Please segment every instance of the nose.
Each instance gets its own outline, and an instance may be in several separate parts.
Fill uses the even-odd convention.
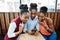
[[[25,19],[28,20],[28,19],[29,18]]]
[[[32,15],[33,17],[35,16],[33,15]]]

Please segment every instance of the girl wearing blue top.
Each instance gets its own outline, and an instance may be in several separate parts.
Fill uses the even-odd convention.
[[[33,3],[31,3],[30,6],[30,10],[31,14],[28,20],[25,25],[24,32],[26,33],[27,31],[27,33],[32,35],[37,33],[39,30],[38,17],[36,14],[37,14],[37,4]]]

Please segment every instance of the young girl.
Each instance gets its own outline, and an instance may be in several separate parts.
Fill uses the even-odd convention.
[[[27,14],[28,16],[28,9],[27,5],[22,5],[21,4],[20,9],[22,9],[21,13],[23,14],[19,16],[11,21],[11,23],[10,23],[8,31],[4,38],[4,40],[20,40],[19,34],[21,34],[23,30],[24,27],[23,27],[26,22],[28,18]],[[23,11],[23,12],[22,13],[22,11]],[[23,25],[23,23],[24,23],[24,24]]]
[[[25,34],[27,32],[29,34],[33,34],[35,33],[31,31],[34,29],[38,30],[36,31],[39,32],[39,28],[38,21],[38,16],[36,15],[37,13],[37,4],[35,3],[31,3],[30,5],[30,9],[31,15],[30,15],[28,20],[25,26],[24,30]]]
[[[47,12],[47,10],[48,8],[44,6],[40,8],[40,11],[38,17],[39,22],[40,26],[40,32],[46,40],[56,40],[56,32],[55,32],[52,19],[45,16]]]

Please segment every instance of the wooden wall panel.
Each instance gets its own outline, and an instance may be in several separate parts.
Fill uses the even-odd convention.
[[[5,18],[6,28],[8,31],[9,25],[9,14],[7,13],[5,13]]]
[[[12,19],[14,19],[14,13],[12,12],[10,13],[9,14],[9,21],[11,22]]]
[[[55,29],[56,27],[57,17],[57,13],[55,13],[54,17],[54,21],[53,21]]]
[[[18,15],[18,12],[15,13],[15,19]]]
[[[5,34],[6,32],[5,24],[4,13],[1,13],[1,23],[2,29],[2,33]]]
[[[60,13],[58,11],[57,16],[56,25],[55,23],[56,27],[56,29],[58,29],[60,25],[59,23],[60,21]]]
[[[0,16],[0,35],[2,35],[1,26],[1,13]]]
[[[4,12],[0,13],[0,35],[3,34],[5,34],[7,31],[9,27],[9,24],[11,21],[12,20],[18,16],[22,15],[21,14],[17,12],[13,13],[15,12],[7,12],[3,13]],[[58,29],[59,28],[60,16],[60,12],[55,12],[57,13],[51,12],[49,12],[49,14],[48,12],[46,16],[52,19],[53,21],[53,22],[55,29]]]

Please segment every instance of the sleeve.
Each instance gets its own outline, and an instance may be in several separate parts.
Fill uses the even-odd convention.
[[[9,38],[15,37],[16,36],[14,32],[16,28],[16,26],[15,22],[11,22],[9,27],[8,32],[7,34]]]
[[[28,25],[28,22],[26,22],[23,32],[26,33]]]
[[[40,27],[38,22],[36,25],[36,28],[39,32]]]
[[[21,27],[24,27],[24,23],[23,22],[19,24]]]

